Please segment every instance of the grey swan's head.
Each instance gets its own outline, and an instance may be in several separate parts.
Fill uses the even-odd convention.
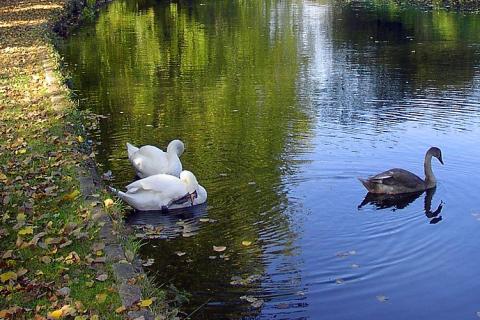
[[[442,158],[442,154],[441,150],[437,147],[432,147],[427,151],[427,155],[429,155],[438,159],[441,164],[444,165],[443,159]]]

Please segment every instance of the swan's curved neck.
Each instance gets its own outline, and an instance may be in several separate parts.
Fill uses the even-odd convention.
[[[426,187],[429,188],[435,187],[436,185],[436,179],[433,173],[432,168],[431,162],[432,156],[429,152],[425,156],[424,166],[425,178]]]

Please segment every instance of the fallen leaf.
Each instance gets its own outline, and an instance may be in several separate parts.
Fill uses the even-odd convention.
[[[107,297],[107,294],[103,293],[102,294],[98,294],[96,295],[96,299],[98,303],[104,303]]]
[[[174,253],[178,256],[182,256],[186,254],[185,252],[177,251],[175,252]]]
[[[385,302],[390,299],[384,295],[377,295],[376,297],[378,301],[383,302]]]
[[[96,278],[96,280],[100,281],[102,282],[107,280],[108,279],[108,275],[106,274],[101,274],[100,276],[99,274]]]
[[[29,234],[33,234],[33,228],[32,226],[28,226],[28,227],[23,228],[18,231],[18,235],[22,236],[25,235]]]
[[[5,260],[10,259],[14,257],[13,254],[13,250],[8,250],[3,254],[2,259]]]
[[[17,277],[21,277],[27,273],[28,273],[28,270],[24,268],[19,268],[21,269],[17,270],[16,275],[17,273]]]
[[[104,200],[104,206],[107,208],[111,207],[112,205],[113,207],[114,201],[112,199],[108,198],[109,199]]]
[[[63,311],[60,309],[58,309],[54,311],[48,313],[48,318],[53,319],[60,319],[63,315]]]
[[[0,173],[0,181],[6,182],[8,179],[6,175],[1,172]]]
[[[151,299],[144,299],[146,300],[142,300],[137,304],[141,307],[149,307],[153,302],[153,300]]]
[[[77,139],[79,143],[83,143],[84,142],[84,138],[81,136],[77,136]]]
[[[51,258],[48,256],[44,256],[40,258],[40,261],[46,264],[52,263],[51,262]]]
[[[24,213],[21,213],[17,214],[17,221],[20,222],[24,222],[26,219],[26,215]]]
[[[245,246],[249,246],[253,243],[250,241],[242,241],[242,245]]]
[[[79,190],[75,190],[70,193],[66,195],[64,195],[62,199],[68,201],[74,200],[75,199],[80,195],[80,191]]]
[[[3,284],[4,283],[10,280],[17,280],[17,274],[15,272],[11,271],[7,272],[6,272],[0,275],[0,280]]]
[[[121,306],[116,309],[115,310],[116,313],[119,314],[124,312],[125,310],[126,312],[126,308],[125,306]]]
[[[221,252],[225,251],[227,247],[225,246],[213,246],[213,250],[217,252]]]

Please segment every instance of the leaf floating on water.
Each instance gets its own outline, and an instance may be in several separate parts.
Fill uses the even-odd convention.
[[[252,307],[256,308],[260,308],[264,303],[264,300],[256,298],[257,297],[249,296],[241,296],[240,299],[243,300],[244,300],[250,303]]]
[[[356,251],[355,250],[351,250],[349,251],[345,251],[337,252],[335,255],[340,258],[344,258],[352,255],[356,255]]]
[[[200,218],[199,221],[202,222],[208,222],[211,220],[208,218]]]
[[[250,246],[252,243],[252,241],[242,241],[242,245],[245,246]]]
[[[258,300],[254,302],[251,304],[253,308],[260,308],[264,303],[264,301],[262,299],[258,299]]]
[[[480,319],[480,311],[477,311],[476,313],[477,317],[479,317]]]
[[[261,275],[257,274],[253,274],[255,275],[251,275],[244,279],[238,276],[233,276],[231,279],[231,280],[230,284],[235,286],[248,285],[255,282],[260,280],[261,279]]]
[[[343,284],[345,282],[342,278],[338,278],[335,280],[336,284]]]
[[[383,295],[377,295],[376,297],[379,302],[385,302],[389,300],[389,299],[387,296]]]
[[[357,264],[352,264],[351,267],[354,268],[358,268],[361,267]]]
[[[151,258],[150,257],[147,261],[142,264],[143,266],[147,267],[153,265],[155,260]]]
[[[213,246],[213,250],[217,252],[221,252],[225,251],[227,247],[225,246]]]
[[[195,235],[195,233],[191,232],[184,232],[183,231],[182,236],[186,238],[191,237]]]

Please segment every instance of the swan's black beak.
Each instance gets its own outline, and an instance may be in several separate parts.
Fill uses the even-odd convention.
[[[438,159],[441,164],[444,165],[444,163],[442,159],[442,157],[439,157]]]
[[[192,207],[194,204],[194,199],[197,198],[198,194],[197,196],[197,191],[193,191],[195,192],[189,194]]]

